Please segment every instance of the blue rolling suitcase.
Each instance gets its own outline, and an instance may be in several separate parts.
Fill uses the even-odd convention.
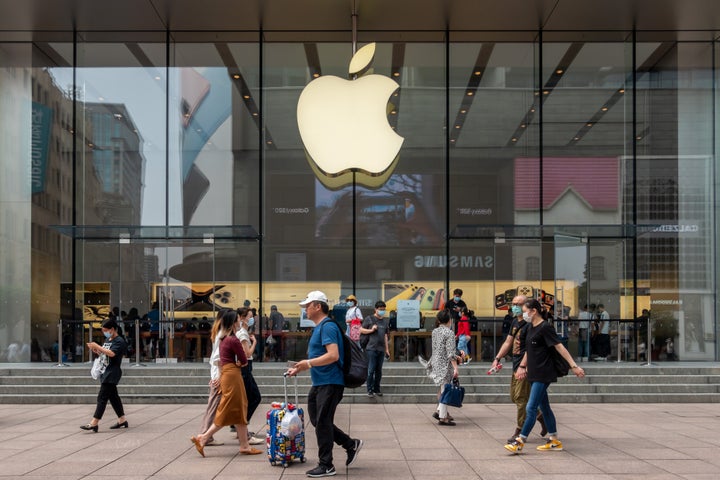
[[[306,461],[305,450],[304,410],[298,406],[298,388],[297,377],[295,377],[295,403],[288,403],[287,384],[287,376],[283,375],[285,398],[283,403],[273,402],[266,416],[268,428],[266,438],[267,456],[272,466],[279,465],[287,468],[293,461],[298,460],[303,463]]]

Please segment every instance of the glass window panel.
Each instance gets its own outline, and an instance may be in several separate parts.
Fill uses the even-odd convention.
[[[166,71],[163,57],[154,52],[164,49],[163,36],[159,35],[159,43],[133,43],[130,34],[127,42],[119,43],[84,42],[79,36],[76,78],[78,135],[77,139],[78,185],[78,223],[89,225],[151,225],[166,224],[166,96]],[[153,63],[151,57],[159,57],[162,63]]]
[[[259,130],[260,114],[258,45],[254,43],[215,43],[175,43],[172,50],[173,66],[170,71],[170,99],[178,99],[170,103],[170,119],[169,194],[170,198],[169,221],[170,225],[251,225],[258,230],[259,192]]]
[[[390,97],[388,121],[404,139],[396,165],[390,165],[392,173],[386,181],[376,185],[358,185],[355,198],[357,278],[357,294],[370,314],[377,299],[386,301],[388,314],[394,317],[398,309],[398,301],[416,299],[422,314],[433,321],[436,311],[446,298],[443,286],[447,259],[444,245],[445,213],[445,135],[442,127],[445,116],[445,51],[442,43],[382,43],[377,45],[378,53],[374,66],[374,73],[395,79],[400,88]]]
[[[712,45],[708,43],[640,43],[637,47],[652,51],[653,64],[638,70],[637,179],[637,209],[638,223],[655,225],[638,242],[638,277],[649,285],[648,301],[654,328],[651,344],[653,359],[660,360],[713,358],[715,337],[704,323],[704,318],[714,318],[713,301],[705,300],[714,294],[713,263],[708,262],[715,244],[712,212],[713,184],[712,179],[713,148],[712,71]]]
[[[632,96],[625,93],[630,79],[628,64],[628,44],[621,42],[601,43],[553,43],[543,45],[543,61],[547,51],[555,52],[556,63],[545,64],[543,70],[547,77],[543,90],[543,186],[543,224],[620,224],[623,220],[624,182],[633,180],[624,173],[632,171],[632,160],[627,157],[631,143]]]
[[[527,158],[538,158],[538,123],[537,98],[533,95],[536,83],[536,46],[531,43],[450,43],[450,148],[449,152],[450,172],[450,231],[458,225],[479,224],[535,224],[539,222],[539,185],[532,181],[527,188],[515,189],[517,176],[526,175],[537,178],[539,174],[539,164],[529,165]]]

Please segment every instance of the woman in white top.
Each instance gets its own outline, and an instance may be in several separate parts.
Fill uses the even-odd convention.
[[[203,418],[200,431],[203,432],[207,431],[213,424],[216,412],[221,399],[220,384],[220,371],[219,367],[220,355],[219,351],[220,339],[221,320],[227,309],[221,309],[218,313],[210,334],[210,338],[213,345],[211,356],[209,361],[211,369],[211,379],[209,383],[209,394],[206,412]],[[204,446],[214,446],[223,445],[224,443],[210,438]]]
[[[346,296],[346,301],[348,305],[348,309],[346,313],[347,334],[353,341],[358,342],[360,338],[360,329],[362,324],[363,318],[361,310],[357,306],[357,298],[353,295]]]

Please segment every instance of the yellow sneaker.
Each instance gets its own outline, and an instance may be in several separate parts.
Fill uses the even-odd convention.
[[[522,450],[524,446],[524,442],[521,437],[517,437],[514,441],[509,443],[504,446],[505,449],[515,454],[519,454]]]
[[[543,451],[561,451],[563,450],[563,446],[561,441],[554,439],[556,440],[547,440],[547,442],[543,445],[538,446],[536,450]]]

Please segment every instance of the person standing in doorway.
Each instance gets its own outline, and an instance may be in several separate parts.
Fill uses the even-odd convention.
[[[307,317],[315,325],[308,344],[308,359],[299,361],[286,374],[293,377],[302,371],[309,370],[312,380],[312,386],[308,394],[308,414],[315,429],[318,448],[319,463],[316,467],[306,472],[307,477],[315,478],[337,475],[333,460],[333,443],[340,445],[347,451],[346,467],[354,463],[363,445],[363,440],[352,438],[334,424],[336,408],[342,399],[344,390],[343,364],[344,358],[343,333],[338,325],[329,316],[328,298],[322,291],[311,291],[299,305],[305,308]]]
[[[271,312],[269,318],[270,329],[271,331],[270,335],[274,338],[275,342],[270,344],[266,342],[267,348],[270,348],[275,361],[280,361],[283,357],[283,349],[282,332],[285,321],[283,314],[278,311],[277,305],[271,305]]]
[[[474,316],[474,312],[470,311],[466,307],[461,311],[461,316],[458,322],[456,338],[457,338],[457,349],[459,350],[462,357],[462,364],[469,364],[471,359],[469,348],[471,336],[470,323],[470,318]]]
[[[368,360],[367,392],[368,397],[383,396],[380,386],[382,375],[383,362],[385,358],[389,358],[389,342],[388,338],[389,324],[386,314],[386,304],[381,299],[375,303],[375,313],[365,318],[360,329],[360,333],[368,335],[368,343],[365,349]]]
[[[587,362],[589,358],[590,344],[590,321],[592,316],[588,310],[588,306],[586,303],[582,308],[578,316],[578,353],[579,361]]]
[[[353,294],[346,297],[347,306],[348,308],[345,315],[346,331],[349,338],[356,342],[358,342],[360,338],[360,330],[363,322],[363,318],[361,310],[357,305],[357,299]]]
[[[457,324],[460,318],[463,309],[467,308],[466,303],[462,299],[463,291],[457,287],[453,292],[453,298],[452,298],[446,302],[445,309],[449,311],[452,317],[452,320]]]
[[[610,332],[610,316],[602,303],[597,305],[599,319],[598,350],[598,356],[596,360],[601,361],[607,361],[607,360],[611,353]]]

